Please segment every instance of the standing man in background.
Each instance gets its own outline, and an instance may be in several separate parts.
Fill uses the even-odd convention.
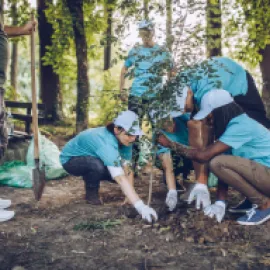
[[[123,102],[128,102],[128,109],[138,114],[141,122],[145,114],[148,116],[152,126],[152,131],[155,124],[155,118],[151,112],[158,111],[156,107],[162,104],[163,101],[159,95],[163,86],[163,79],[166,74],[168,80],[173,74],[173,61],[170,53],[166,48],[155,43],[154,38],[155,33],[154,24],[152,21],[143,20],[138,24],[139,36],[142,40],[142,45],[135,45],[129,52],[121,71],[120,82],[120,97]],[[163,169],[166,177],[166,182],[169,190],[167,194],[166,203],[170,210],[174,209],[177,203],[176,179],[174,175],[171,154],[168,149],[159,147],[157,154],[161,160]],[[129,93],[125,88],[125,78],[127,77],[134,79],[133,80]],[[139,151],[138,147],[134,149],[135,159],[134,166],[136,166],[136,160],[138,159]]]

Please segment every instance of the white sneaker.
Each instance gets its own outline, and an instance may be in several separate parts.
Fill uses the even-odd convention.
[[[8,200],[0,199],[0,209],[3,209],[8,208],[11,204],[11,200]]]
[[[15,213],[14,211],[9,211],[1,209],[0,212],[0,222],[8,221],[9,220],[14,217]]]

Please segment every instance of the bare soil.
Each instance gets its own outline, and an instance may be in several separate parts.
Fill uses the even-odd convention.
[[[168,212],[164,204],[166,193],[166,188],[161,179],[161,172],[156,169],[154,180],[152,205],[157,211],[159,215],[159,221],[153,224],[147,224],[141,220],[131,206],[120,206],[124,198],[117,184],[106,182],[102,183],[101,194],[104,204],[100,206],[93,206],[86,204],[83,198],[84,194],[83,183],[79,178],[69,176],[64,179],[48,182],[41,202],[35,202],[32,191],[28,189],[18,189],[7,187],[0,187],[1,198],[10,198],[13,203],[11,208],[17,212],[14,219],[0,224],[0,269],[28,270],[47,269],[77,269],[146,269],[152,270],[169,269],[261,269],[270,269],[270,222],[259,226],[241,226],[236,223],[237,216],[227,214],[223,223],[218,223],[204,216],[201,211],[196,211],[193,206],[189,206],[181,200],[174,212]],[[146,172],[136,179],[136,189],[142,198],[146,201],[148,196],[149,173]],[[76,226],[86,223],[106,221],[107,220],[120,222],[120,224],[112,228],[87,229],[75,230]],[[240,199],[240,195],[235,192],[230,191],[230,203],[235,205]]]

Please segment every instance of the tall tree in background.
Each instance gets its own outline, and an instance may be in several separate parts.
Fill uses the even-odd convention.
[[[10,75],[10,79],[12,88],[12,95],[14,100],[17,100],[17,92],[18,72],[18,44],[19,40],[18,39],[14,39],[12,40],[11,57]],[[17,25],[18,23],[18,16],[17,1],[15,0],[16,1],[13,0],[11,3],[11,8],[10,12],[12,21],[12,25]]]
[[[206,40],[207,56],[209,57],[222,55],[222,47],[221,43],[222,39],[221,32],[222,23],[221,18],[221,0],[207,0],[206,15],[207,26],[206,27]]]
[[[47,115],[52,121],[59,120],[62,115],[59,105],[60,83],[58,74],[55,73],[52,65],[48,64],[45,65],[43,59],[46,53],[46,47],[51,46],[52,42],[51,38],[53,33],[53,29],[51,24],[48,21],[46,17],[45,12],[48,4],[52,4],[54,0],[38,0],[37,3],[39,36],[40,44],[40,93],[42,102],[46,105],[46,111]]]
[[[149,0],[143,0],[143,5],[144,19],[147,20],[149,19]]]
[[[172,52],[173,38],[172,31],[172,0],[166,0],[166,44],[168,49]]]
[[[242,60],[254,66],[259,64],[262,76],[263,85],[262,96],[267,112],[267,116],[270,117],[270,45],[270,0],[265,0],[261,1],[255,0],[236,0],[236,5],[232,7],[230,4],[229,8],[237,11],[237,16],[233,15],[228,26],[227,31],[230,34],[235,34],[238,52],[237,57]]]
[[[116,1],[114,0],[106,0],[104,4],[104,11],[105,17],[107,20],[107,25],[105,35],[104,54],[104,69],[105,71],[109,69],[110,67],[111,60],[112,44],[112,18],[114,6]]]
[[[84,23],[83,0],[66,0],[66,3],[71,15],[73,28],[75,39],[76,50],[77,66],[77,93],[76,116],[76,131],[77,133],[87,128],[88,124],[89,101],[90,89],[88,76],[87,43],[85,33]]]

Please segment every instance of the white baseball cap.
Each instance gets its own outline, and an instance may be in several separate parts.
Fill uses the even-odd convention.
[[[175,93],[176,97],[175,95],[176,108],[177,107],[175,111],[171,111],[170,114],[172,118],[177,117],[183,114],[185,109],[186,100],[189,88],[186,86],[185,86],[182,91],[182,95],[180,95],[177,93]]]
[[[201,101],[200,107],[200,111],[192,118],[195,120],[201,120],[208,116],[214,109],[218,108],[233,102],[234,100],[228,91],[221,89],[213,89],[204,95]]]
[[[139,22],[138,27],[139,31],[141,29],[146,29],[151,31],[154,30],[154,23],[151,21],[145,20],[143,20]]]
[[[140,127],[139,122],[139,118],[137,114],[132,111],[129,110],[121,112],[114,120],[113,123],[117,126],[124,128],[126,132],[130,133],[128,134],[139,136],[144,134]]]

